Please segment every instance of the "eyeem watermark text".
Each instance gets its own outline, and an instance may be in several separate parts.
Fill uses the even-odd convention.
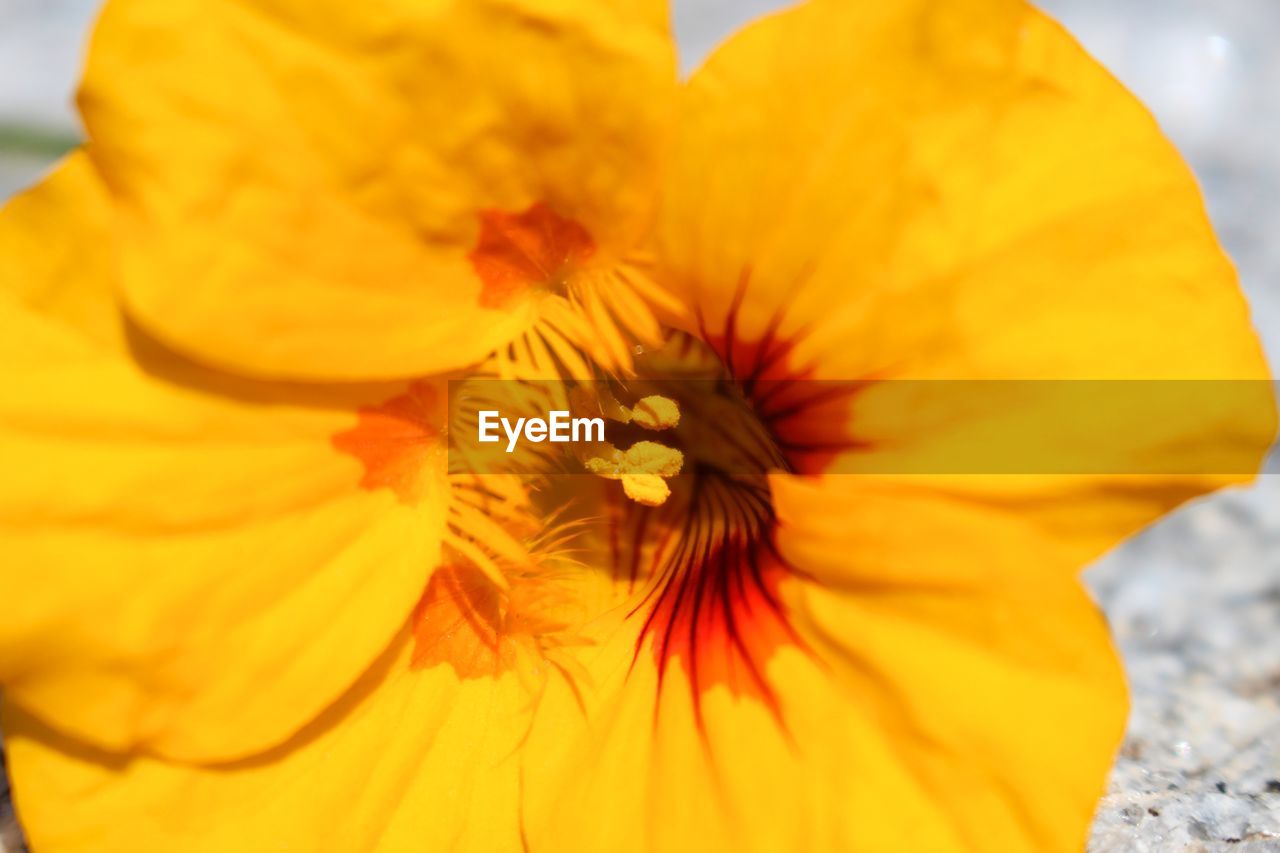
[[[568,410],[552,410],[547,419],[536,417],[529,418],[519,417],[513,422],[495,410],[483,410],[478,413],[478,441],[482,443],[496,443],[500,441],[499,426],[507,439],[506,453],[513,453],[517,444],[522,439],[534,443],[549,441],[553,443],[604,442],[604,418],[572,418]]]

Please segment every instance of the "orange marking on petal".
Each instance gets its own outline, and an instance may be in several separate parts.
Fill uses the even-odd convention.
[[[567,626],[552,615],[564,602],[564,594],[552,583],[543,583],[535,577],[512,578],[511,590],[503,592],[475,565],[460,561],[445,564],[435,570],[412,616],[411,624],[415,646],[410,666],[417,669],[446,664],[462,679],[493,677],[516,667],[522,646],[528,655],[539,656],[538,638],[564,633]]]
[[[359,409],[357,425],[333,436],[332,443],[336,449],[357,459],[366,469],[359,485],[368,490],[389,488],[403,503],[413,503],[422,497],[427,481],[424,476],[430,467],[432,454],[440,452],[444,410],[436,389],[420,381],[412,385],[405,393],[373,406]]]
[[[498,210],[487,210],[480,213],[481,227],[477,245],[468,257],[482,284],[480,303],[485,308],[501,308],[533,287],[555,285],[562,282],[571,268],[586,261],[595,252],[595,244],[587,230],[575,221],[560,216],[543,202],[537,202],[523,212],[514,214]]]
[[[450,565],[439,566],[433,574],[412,616],[412,631],[415,643],[411,664],[412,668],[422,668],[448,663],[460,678],[473,678],[496,674],[503,669],[503,657],[501,601],[499,589],[481,572],[470,565]]]

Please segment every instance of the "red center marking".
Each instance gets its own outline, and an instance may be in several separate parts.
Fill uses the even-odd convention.
[[[790,626],[777,591],[782,580],[794,571],[776,552],[772,539],[773,529],[756,538],[733,535],[706,550],[666,582],[642,629],[641,639],[651,639],[661,681],[672,662],[679,660],[693,689],[695,717],[702,726],[701,695],[716,684],[727,686],[735,695],[753,697],[765,704],[780,722],[783,711],[764,670],[767,661],[783,646],[805,647]]]
[[[543,202],[537,202],[525,211],[515,214],[499,210],[482,210],[480,234],[475,248],[468,257],[482,284],[480,303],[485,308],[501,308],[533,287],[551,285],[563,279],[569,269],[586,261],[595,252],[595,244],[587,230],[575,221],[560,216]]]
[[[874,380],[814,380],[812,369],[796,370],[790,361],[794,346],[793,342],[775,337],[776,326],[771,325],[761,340],[744,340],[735,335],[736,311],[730,311],[723,332],[711,333],[702,328],[703,338],[722,360],[731,376],[750,401],[794,473],[810,475],[823,474],[842,453],[869,450],[870,444],[851,435],[848,411],[853,399]]]
[[[404,503],[415,503],[422,495],[426,485],[430,454],[438,445],[445,416],[443,403],[436,389],[423,382],[412,384],[405,393],[373,406],[359,409],[357,425],[332,437],[332,444],[336,449],[357,459],[366,469],[359,485],[368,491],[387,487]]]

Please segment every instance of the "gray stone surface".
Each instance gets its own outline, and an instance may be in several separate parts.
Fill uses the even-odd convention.
[[[6,198],[13,193],[30,184],[47,166],[45,158],[34,156],[19,156],[11,155],[0,157],[0,199]]]
[[[1130,678],[1134,702],[1128,737],[1095,823],[1092,851],[1280,851],[1280,462],[1257,485],[1198,502],[1128,543],[1089,571],[1086,579],[1111,620]],[[1236,261],[1273,361],[1280,356],[1280,239],[1280,115],[1280,0],[1042,0],[1102,61],[1143,98],[1187,156],[1203,183],[1211,214]],[[93,0],[0,0],[0,125],[19,119],[62,134],[76,127],[68,105],[76,55]],[[770,0],[676,0],[676,23],[687,71],[725,33],[747,18],[783,4]],[[45,164],[40,156],[7,157],[0,144],[0,196],[29,181]]]
[[[44,127],[68,129],[76,126],[71,100],[89,20],[101,0],[0,0],[0,124],[15,120]]]
[[[1097,851],[1213,849],[1250,842],[1280,852],[1280,630],[1280,473],[1273,459],[1273,472],[1253,487],[1201,501],[1120,548],[1088,572],[1087,579],[1106,610],[1126,663],[1134,699],[1128,735],[1095,823],[1092,847]]]

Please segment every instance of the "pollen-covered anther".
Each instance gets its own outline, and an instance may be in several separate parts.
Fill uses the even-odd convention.
[[[610,444],[605,444],[603,455],[587,459],[584,466],[592,473],[610,479],[621,480],[625,494],[631,499],[648,506],[662,505],[670,494],[670,489],[665,480],[679,473],[683,465],[683,455],[680,451],[652,441],[639,441],[623,452]]]
[[[661,506],[670,495],[670,488],[665,480],[657,475],[645,474],[625,475],[621,478],[624,492],[628,498],[646,506]]]
[[[676,427],[680,420],[680,411],[676,402],[669,398],[657,395],[653,395],[642,398],[629,412],[629,422],[646,429],[653,430],[662,430]]]

